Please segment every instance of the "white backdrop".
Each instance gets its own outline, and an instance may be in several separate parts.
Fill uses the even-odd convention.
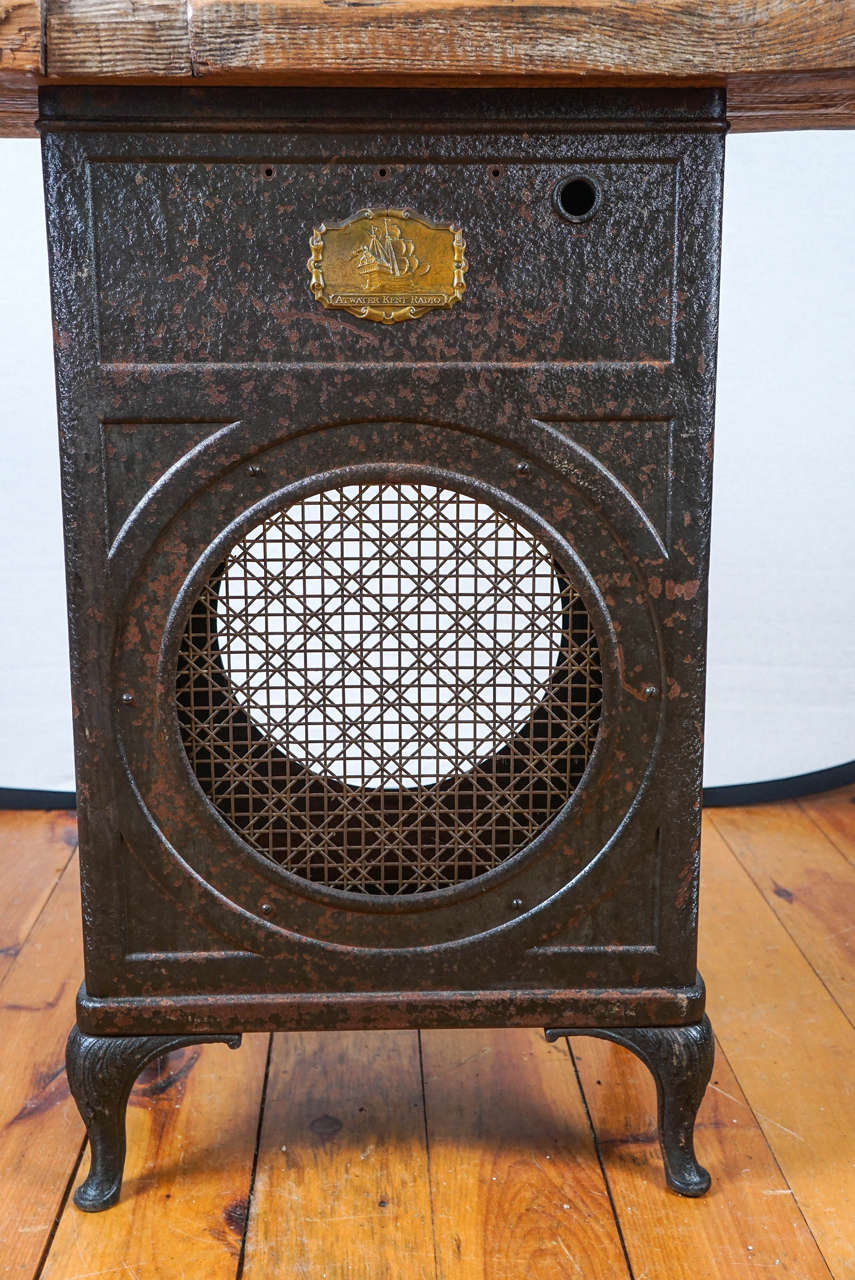
[[[713,786],[757,781],[821,769],[855,758],[855,500],[855,253],[855,133],[736,135],[729,140],[726,184],[713,539],[706,783]],[[0,787],[70,790],[73,785],[50,316],[38,146],[36,141],[0,141],[0,382],[3,420],[0,451]]]

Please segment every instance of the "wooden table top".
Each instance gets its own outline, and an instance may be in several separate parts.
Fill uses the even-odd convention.
[[[855,126],[855,0],[572,0],[268,0],[264,4],[245,0],[7,0],[0,4],[0,135],[32,134],[38,84],[62,81],[149,83],[341,83],[430,85],[507,84],[726,85],[731,126],[743,130]]]

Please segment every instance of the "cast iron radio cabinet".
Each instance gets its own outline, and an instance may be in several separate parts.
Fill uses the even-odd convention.
[[[724,117],[720,92],[59,90],[41,97],[61,432],[85,929],[85,980],[69,1045],[69,1079],[92,1139],[92,1170],[77,1199],[82,1209],[104,1209],[120,1194],[127,1092],[145,1061],[177,1045],[270,1029],[544,1024],[550,1036],[593,1033],[628,1045],[657,1077],[666,1176],[674,1190],[696,1196],[710,1181],[692,1153],[692,1123],[711,1069],[711,1035],[695,958],[707,568]]]

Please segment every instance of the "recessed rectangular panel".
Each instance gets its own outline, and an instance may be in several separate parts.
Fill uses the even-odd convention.
[[[92,162],[91,178],[101,360],[110,363],[246,363],[327,361],[577,362],[663,363],[673,358],[677,164],[671,159],[608,160],[598,154],[594,139],[589,154],[564,163],[503,162],[274,163],[167,159]],[[369,208],[413,211],[420,219],[459,227],[466,249],[465,293],[453,309],[431,311],[393,329],[344,312],[331,312],[312,295],[310,257],[315,229]],[[411,241],[416,273],[432,264],[425,234],[378,216],[376,243]],[[560,187],[576,173],[592,184],[597,203],[592,215],[577,217],[562,210]]]

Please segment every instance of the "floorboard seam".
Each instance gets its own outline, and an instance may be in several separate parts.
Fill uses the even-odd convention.
[[[74,1161],[53,1222],[37,1265],[31,1280],[40,1280],[47,1262],[58,1228],[66,1210],[71,1193],[85,1152],[88,1146],[88,1142],[84,1136]],[[83,1212],[73,1208],[72,1212]]]
[[[797,801],[798,808],[801,812],[844,859],[848,866],[855,867],[855,862],[846,850],[839,845],[833,835],[825,829],[810,810],[803,805],[801,801]],[[841,803],[851,804],[855,801],[855,796],[851,801],[847,800]]]
[[[242,1280],[245,1263],[246,1246],[258,1165],[272,1054],[273,1032],[268,1035],[268,1042],[254,1148],[247,1198],[246,1210],[241,1239],[241,1243],[235,1276],[235,1280]]]
[[[423,1115],[425,1139],[425,1145],[429,1200],[431,1216],[431,1234],[433,1243],[434,1263],[434,1273],[438,1280],[439,1272],[438,1251],[434,1207],[429,1130],[427,1109],[428,1109],[424,1072],[424,1066],[422,1044],[422,1033],[419,1028],[417,1035],[421,1088],[423,1104]]]
[[[731,842],[715,821],[711,819],[715,830],[727,847],[736,864],[757,891],[764,905],[786,933],[819,982],[825,990],[852,1030],[855,1031],[855,1023],[838,999],[801,944],[799,940],[792,932],[785,921],[766,897],[760,885],[745,865]]]
[[[21,953],[54,896],[63,878],[67,872],[78,851],[78,845],[76,841],[68,858],[55,878],[53,885],[44,902],[31,923],[25,935],[21,938],[17,953],[0,981],[0,993],[15,969]]]
[[[829,1277],[834,1280],[831,1268],[813,1231],[810,1223],[798,1199],[796,1192],[791,1186],[772,1146],[767,1137],[760,1118],[751,1103],[743,1085],[729,1057],[721,1044],[717,1032],[715,1038],[716,1059],[720,1055],[734,1076],[753,1120],[766,1145],[772,1160],[782,1179],[792,1195],[793,1203],[804,1223],[809,1235],[816,1247],[817,1251],[828,1271]],[[714,1062],[713,1075],[716,1068]]]
[[[565,1037],[565,1043],[580,1094],[596,1156],[611,1209],[622,1251],[625,1259],[629,1280],[636,1280],[621,1222],[613,1196],[600,1145],[574,1054],[570,1042],[570,1037]]]

